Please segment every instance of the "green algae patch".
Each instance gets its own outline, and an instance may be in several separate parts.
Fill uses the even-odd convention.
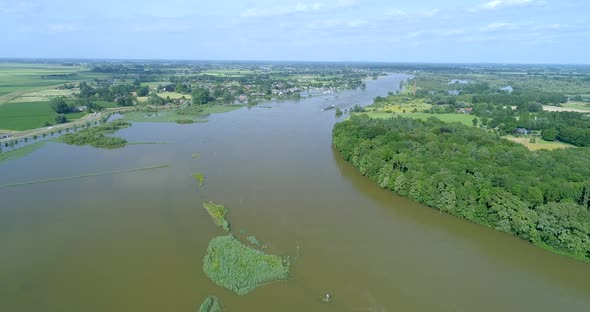
[[[202,186],[204,182],[204,175],[201,173],[193,173],[193,175],[194,179],[198,181],[199,182],[199,186]]]
[[[227,211],[225,207],[226,206],[216,204],[212,202],[205,202],[204,201],[203,206],[207,211],[215,223],[217,225],[221,227],[226,231],[230,230],[229,224],[225,218],[225,215]]]
[[[201,157],[200,156],[200,154],[198,153],[193,153],[192,156],[193,159]]]
[[[204,259],[203,269],[206,274],[216,285],[227,288],[239,295],[245,295],[251,292],[256,288],[270,282],[288,279],[289,267],[289,262],[279,256],[267,254],[261,251],[248,247],[235,238],[233,235],[229,234],[230,235],[217,237],[211,240],[208,247],[207,254]]]
[[[213,296],[208,296],[203,302],[200,306],[199,311],[200,312],[219,312],[223,311],[223,309],[220,301],[217,297]]]

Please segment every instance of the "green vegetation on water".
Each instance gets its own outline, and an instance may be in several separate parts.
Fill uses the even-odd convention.
[[[201,173],[193,173],[193,177],[198,181],[200,187],[201,186],[202,186],[204,182],[204,175]]]
[[[590,263],[590,154],[587,148],[533,151],[480,128],[452,123],[445,123],[435,118],[424,121],[407,118],[375,119],[362,114],[337,124],[333,132],[333,142],[344,158],[358,168],[361,173],[385,188],[434,208],[501,231],[513,234],[536,245]]]
[[[131,126],[131,123],[118,120],[113,122],[94,127],[87,128],[73,133],[69,133],[61,137],[60,141],[67,144],[83,146],[81,145],[90,145],[99,148],[117,148],[125,146],[128,142],[124,139],[116,137],[109,137],[104,134],[107,133],[111,133],[126,127]]]
[[[159,165],[155,166],[123,170],[105,172],[88,174],[76,176],[56,178],[45,179],[41,180],[31,181],[16,183],[6,184],[0,185],[0,188],[6,188],[23,186],[43,183],[56,182],[77,179],[100,176],[105,175],[118,174],[134,172],[152,170],[169,167],[168,163],[167,164]]]
[[[226,231],[230,231],[230,226],[225,217],[227,211],[225,207],[226,206],[216,204],[212,202],[205,202],[204,201],[203,206],[207,211],[213,220],[215,224],[221,227]]]
[[[0,153],[0,162],[5,161],[11,160],[23,157],[31,153],[35,150],[43,146],[46,142],[47,141],[40,141],[42,142],[37,142],[14,150],[2,153]]]
[[[207,254],[204,259],[203,269],[206,275],[216,284],[231,290],[239,295],[245,295],[249,293],[259,286],[274,281],[287,279],[289,272],[289,262],[279,256],[266,254],[267,253],[250,248],[243,244],[232,235],[217,237],[211,240],[208,247]]]
[[[223,309],[220,301],[217,297],[213,296],[208,296],[203,302],[200,306],[199,311],[200,312],[219,312],[223,311]]]
[[[262,244],[257,240],[258,239],[254,236],[249,236],[245,239],[249,242],[254,245],[259,246]]]
[[[193,153],[192,156],[193,159],[199,158],[200,156],[200,154],[198,153]]]
[[[178,124],[191,124],[195,122],[194,120],[190,119],[177,119],[176,122]]]

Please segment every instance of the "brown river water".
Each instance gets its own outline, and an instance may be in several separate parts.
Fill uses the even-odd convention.
[[[0,189],[0,311],[13,312],[126,311],[130,312],[195,311],[207,295],[217,295],[229,311],[590,311],[590,266],[546,251],[511,236],[443,214],[382,189],[356,172],[331,146],[331,130],[337,120],[334,110],[320,111],[331,104],[344,108],[357,104],[369,105],[374,97],[396,90],[404,76],[395,74],[367,83],[367,89],[292,101],[263,104],[273,108],[248,108],[211,116],[208,123],[185,125],[165,123],[137,123],[116,133],[131,142],[157,141],[169,144],[133,145],[111,151],[49,143],[24,158],[0,163],[0,184],[169,164],[168,168]],[[220,203],[229,208],[228,219],[239,238],[254,234],[272,253],[290,256],[294,264],[288,281],[266,284],[244,297],[214,285],[201,270],[209,239],[224,233],[212,223],[201,203],[207,199]],[[201,189],[190,174],[201,171],[207,180]],[[323,303],[321,299],[327,292],[333,295],[332,303]],[[201,158],[191,159],[192,153],[201,153]]]

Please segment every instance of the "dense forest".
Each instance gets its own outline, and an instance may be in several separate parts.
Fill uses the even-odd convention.
[[[333,143],[346,160],[358,168],[362,174],[377,182],[380,186],[450,214],[518,236],[538,246],[585,261],[590,261],[590,151],[586,148],[531,152],[522,146],[504,139],[495,134],[482,129],[456,124],[444,123],[434,118],[423,121],[400,117],[388,119],[373,119],[361,114],[336,125],[333,132]]]

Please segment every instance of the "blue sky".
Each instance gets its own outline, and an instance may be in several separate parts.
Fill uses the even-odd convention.
[[[449,0],[445,1],[311,0],[280,1],[260,0],[168,0],[164,1],[108,0],[95,1],[51,0],[36,1],[0,0],[0,57],[103,58],[161,59],[224,60],[374,61],[401,62],[482,62],[505,63],[590,63],[590,0]]]

